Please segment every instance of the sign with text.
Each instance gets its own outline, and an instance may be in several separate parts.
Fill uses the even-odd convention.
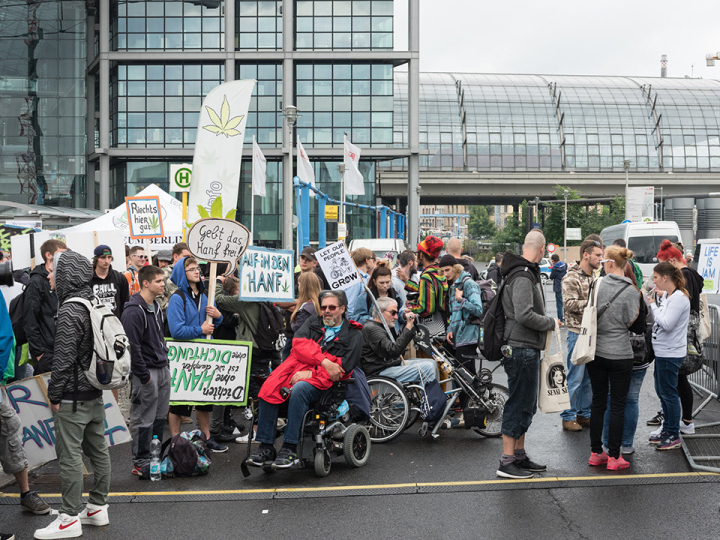
[[[10,404],[20,418],[22,428],[22,443],[28,458],[29,467],[33,468],[57,458],[56,449],[56,437],[54,420],[46,394],[50,373],[18,381],[5,387]],[[105,409],[105,435],[108,446],[113,446],[131,441],[130,433],[111,391],[103,391],[103,398]]]
[[[325,205],[325,222],[337,222],[339,218],[339,205]]]
[[[179,192],[189,192],[190,190],[192,171],[192,164],[171,164],[170,166],[169,193]]]
[[[337,242],[325,248],[316,251],[315,256],[327,279],[332,290],[344,290],[358,283],[362,283],[361,277],[353,262],[349,252],[343,242]]]
[[[581,228],[566,228],[566,239],[569,240],[582,240]]]
[[[345,223],[338,223],[338,240],[344,240],[347,236],[347,224]]]
[[[697,269],[703,279],[703,291],[712,294],[716,294],[720,288],[720,244],[716,243],[701,243]]]
[[[248,229],[241,224],[233,220],[220,218],[204,218],[194,223],[187,233],[187,243],[190,251],[194,257],[205,261],[221,263],[225,262],[229,264],[226,275],[232,274],[235,270],[238,261],[248,247],[250,235]]]
[[[141,239],[160,238],[164,236],[163,223],[161,215],[160,201],[158,196],[136,196],[136,197],[125,197],[127,210],[129,232],[131,239]]]
[[[239,296],[240,300],[251,301],[294,302],[294,271],[293,258],[294,252],[290,250],[276,250],[251,246],[246,249],[240,260],[240,289]]]
[[[628,187],[626,190],[626,218],[634,222],[639,222],[646,218],[654,219],[654,187],[650,186],[648,187]]]
[[[247,388],[249,383],[252,343],[248,342],[200,339],[187,341],[166,339],[171,379],[171,404],[214,404],[244,406],[247,401]]]

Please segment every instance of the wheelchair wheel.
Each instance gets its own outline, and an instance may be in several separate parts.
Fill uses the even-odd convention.
[[[345,460],[348,464],[356,468],[366,465],[370,454],[371,440],[368,432],[366,428],[356,424],[352,424],[345,433],[343,441],[343,452]]]
[[[318,477],[325,477],[329,474],[331,467],[331,459],[330,455],[328,451],[323,449],[318,449],[315,451],[314,462],[314,468],[315,472]]]
[[[400,384],[389,378],[375,376],[368,378],[368,385],[370,389],[371,400],[370,417],[368,428],[371,441],[375,443],[389,442],[397,437],[403,432],[410,413],[409,401]]]
[[[495,411],[487,415],[487,426],[483,429],[476,427],[471,428],[475,432],[486,437],[497,437],[501,435],[502,418],[505,403],[509,397],[509,391],[506,387],[496,384],[491,384],[489,387],[489,403],[495,406]]]

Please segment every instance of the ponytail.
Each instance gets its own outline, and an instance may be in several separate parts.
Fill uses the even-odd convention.
[[[689,294],[685,287],[686,283],[684,276],[681,269],[676,267],[668,262],[662,262],[655,266],[653,272],[661,276],[666,276],[674,283],[675,287],[681,291],[688,298]]]

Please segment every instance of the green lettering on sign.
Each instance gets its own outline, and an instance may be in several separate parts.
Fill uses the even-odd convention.
[[[191,170],[187,168],[181,168],[176,171],[174,178],[174,181],[179,188],[189,188],[191,181]]]

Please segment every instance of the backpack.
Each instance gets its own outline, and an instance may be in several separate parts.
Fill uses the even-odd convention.
[[[166,312],[169,305],[169,298],[168,300],[168,304],[163,311],[163,333],[164,337],[168,338],[172,338],[172,336],[169,327],[168,318]],[[171,294],[170,298],[176,294],[180,296],[183,302],[183,310],[184,312],[186,301],[186,297],[184,292],[182,289],[178,288]]]
[[[207,457],[208,451],[204,435],[200,430],[178,433],[163,443],[161,453],[165,457],[161,458],[161,472],[168,477],[189,477],[207,474],[212,461]],[[149,476],[149,465],[148,467],[148,478]]]
[[[628,262],[632,264],[632,266],[638,289],[641,289],[644,282],[643,280],[643,276],[642,271],[639,266],[635,261],[629,260]]]
[[[259,320],[256,334],[253,336],[260,351],[275,351],[282,350],[277,348],[281,340],[280,337],[284,330],[284,321],[280,313],[271,302],[259,302]]]
[[[503,359],[502,347],[507,344],[507,339],[505,336],[505,326],[506,320],[504,310],[502,304],[502,293],[513,277],[522,273],[535,282],[534,276],[530,273],[525,271],[525,267],[520,267],[512,270],[503,280],[494,298],[490,301],[487,311],[484,311],[483,324],[483,354],[485,358],[491,361],[497,361]],[[512,332],[512,328],[508,335]]]
[[[11,301],[9,307],[9,314],[11,319],[12,327],[17,346],[24,345],[27,341],[27,337],[25,332],[24,317],[26,312],[25,303],[25,296],[26,286],[23,286],[22,292]]]
[[[466,320],[466,324],[479,325],[483,325],[484,316],[492,299],[495,298],[496,294],[492,289],[493,280],[487,279],[485,280],[476,280],[475,282],[480,289],[481,301],[483,311],[483,315],[481,316],[470,315]],[[466,277],[461,284],[464,287],[465,282],[472,278]]]
[[[94,297],[91,301],[78,297],[74,297],[65,301],[84,305],[88,310],[93,331],[93,354],[88,369],[82,368],[89,383],[94,387],[101,390],[122,388],[126,385],[130,377],[131,367],[130,345],[123,326],[120,321],[107,306]]]

